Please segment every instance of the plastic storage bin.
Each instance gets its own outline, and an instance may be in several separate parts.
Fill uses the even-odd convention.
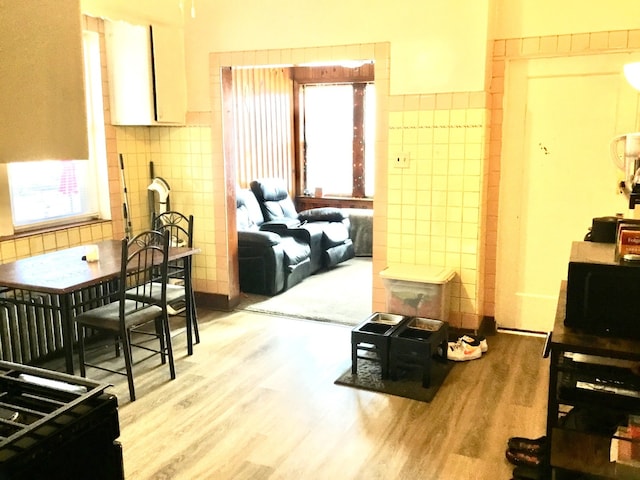
[[[387,268],[380,273],[387,291],[386,306],[389,313],[448,321],[451,281],[456,273],[452,270],[442,267],[400,265]]]

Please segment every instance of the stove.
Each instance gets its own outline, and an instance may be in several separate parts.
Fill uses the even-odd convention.
[[[122,447],[116,439],[120,436],[116,396],[104,393],[109,384],[102,384],[83,378],[10,362],[0,361],[0,480],[77,479],[119,480],[124,478]]]

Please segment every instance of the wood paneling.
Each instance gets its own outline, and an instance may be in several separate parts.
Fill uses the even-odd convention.
[[[374,65],[372,61],[371,63],[366,63],[361,66],[353,68],[337,65],[302,67],[294,67],[293,74],[295,81],[302,84],[307,83],[349,83],[370,82],[374,80]]]

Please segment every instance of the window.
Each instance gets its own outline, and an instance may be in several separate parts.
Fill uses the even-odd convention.
[[[7,170],[14,230],[23,230],[33,226],[64,224],[70,222],[102,217],[108,217],[108,188],[102,92],[101,67],[98,32],[83,32],[83,41],[85,64],[85,84],[89,141],[89,159],[61,161],[55,159],[43,161],[8,163]]]
[[[307,84],[302,87],[304,154],[305,189],[312,192],[317,188],[321,188],[324,196],[339,196],[359,198],[366,197],[373,197],[375,162],[374,156],[375,134],[375,87],[373,83],[347,83],[343,84]]]

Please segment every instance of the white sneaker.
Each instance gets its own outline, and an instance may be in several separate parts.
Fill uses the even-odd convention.
[[[449,342],[447,352],[447,359],[454,361],[464,361],[477,359],[481,357],[482,353],[480,345],[474,346],[462,341],[457,342]]]
[[[480,346],[482,354],[488,352],[488,344],[486,339],[484,336],[480,336],[467,334],[458,339],[459,342],[463,342],[473,346]]]

